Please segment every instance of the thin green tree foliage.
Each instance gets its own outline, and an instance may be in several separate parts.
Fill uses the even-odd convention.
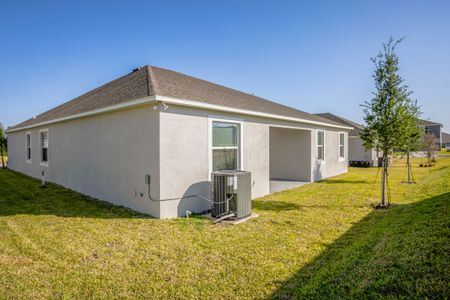
[[[6,166],[4,158],[7,152],[7,139],[2,125],[0,122],[0,160],[2,164],[2,167],[5,168]]]
[[[391,37],[387,43],[383,44],[383,50],[375,57],[372,60],[375,66],[375,72],[373,76],[375,83],[375,88],[374,97],[369,101],[365,101],[362,106],[365,114],[364,118],[366,125],[361,135],[364,145],[368,149],[376,149],[382,151],[383,156],[382,189],[381,203],[380,207],[386,207],[386,188],[388,180],[389,161],[389,157],[395,149],[406,149],[416,142],[418,131],[418,118],[420,115],[420,108],[415,100],[410,97],[412,93],[399,75],[399,58],[395,52],[395,48],[402,40],[395,40]]]

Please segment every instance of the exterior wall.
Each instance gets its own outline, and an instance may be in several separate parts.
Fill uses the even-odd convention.
[[[366,161],[371,162],[372,166],[377,164],[376,163],[377,159],[377,155],[375,150],[366,150],[363,144],[363,141],[358,137],[350,137],[348,143],[349,148],[349,152],[348,157],[349,157],[349,161]]]
[[[425,133],[431,133],[437,138],[436,145],[439,150],[441,148],[442,138],[441,125],[427,125],[429,126],[425,126]]]
[[[116,204],[126,206],[134,210],[149,214],[156,217],[160,217],[159,203],[150,201],[147,196],[147,187],[144,180],[145,174],[152,174],[152,197],[159,197],[158,130],[159,119],[158,113],[148,106],[48,125],[49,143],[49,159],[48,166],[41,166],[39,156],[39,128],[9,133],[8,137],[10,158],[9,168],[40,179],[41,171],[45,171],[46,180],[54,182],[84,194]],[[32,158],[31,163],[26,163],[26,135],[27,131],[31,132],[32,146]]]
[[[171,106],[168,110],[161,113],[160,120],[160,130],[161,154],[160,158],[161,170],[161,199],[183,198],[180,200],[164,201],[161,206],[161,211],[165,212],[163,217],[173,217],[185,215],[187,210],[199,212],[210,208],[210,202],[200,198],[185,198],[186,196],[197,195],[210,199],[211,184],[210,186],[209,145],[208,133],[209,127],[209,115],[217,116],[217,113],[200,110]],[[244,135],[243,144],[243,169],[252,172],[252,198],[260,197],[269,193],[269,141],[268,137],[269,127],[264,124],[249,121],[244,123],[240,133]],[[230,121],[236,120],[236,116],[226,115],[222,115],[218,117],[235,118]]]
[[[151,215],[158,218],[170,218],[185,215],[187,210],[198,212],[210,208],[210,203],[202,198],[210,198],[209,127],[211,116],[236,119],[242,122],[243,169],[252,172],[252,197],[256,198],[269,193],[270,167],[270,126],[300,129],[309,132],[310,151],[306,156],[310,161],[310,178],[317,180],[346,172],[348,163],[347,146],[345,147],[346,159],[339,159],[339,130],[328,128],[317,128],[311,125],[183,107],[172,105],[167,109],[155,110],[150,106],[146,106],[48,125],[49,143],[49,166],[41,166],[39,159],[39,132],[40,128],[9,133],[9,166],[13,169],[39,179],[41,171],[45,171],[46,179],[87,195]],[[325,162],[316,162],[316,129],[325,129]],[[32,163],[26,163],[26,131],[32,133]],[[148,187],[145,183],[145,175],[151,175],[151,197],[159,201],[151,201],[148,196]]]
[[[313,146],[307,154],[310,171],[310,177],[317,180],[347,172],[348,163],[347,146],[345,148],[345,160],[339,160],[339,130],[326,129],[325,142],[325,162],[320,164],[319,168],[313,169],[317,166],[315,144],[316,128],[310,125],[246,116],[170,105],[166,110],[162,110],[160,114],[160,163],[161,167],[160,182],[161,199],[175,199],[161,202],[161,217],[169,218],[185,215],[187,210],[198,212],[210,208],[210,203],[198,197],[192,197],[186,198],[186,196],[199,195],[206,198],[210,198],[210,188],[209,143],[208,134],[210,117],[223,118],[242,122],[241,134],[243,134],[243,169],[252,173],[252,197],[256,198],[269,194],[270,166],[270,127],[276,126],[290,128],[303,129],[310,132],[308,143]],[[346,146],[348,140],[346,132]]]
[[[314,130],[314,134],[312,134],[312,142],[311,144],[313,148],[311,159],[312,167],[312,175],[313,181],[317,181],[344,173],[348,171],[348,134],[349,133],[345,132],[344,146],[344,159],[339,157],[339,133],[343,131],[329,130],[325,130],[325,139],[324,143],[325,147],[324,150],[325,160],[321,161],[317,159],[317,130]]]
[[[270,178],[285,179],[311,182],[311,130],[301,130],[271,127],[270,130]]]

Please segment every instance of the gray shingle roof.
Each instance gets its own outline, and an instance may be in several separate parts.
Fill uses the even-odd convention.
[[[349,120],[339,116],[329,113],[318,113],[314,115],[316,115],[321,117],[335,122],[340,124],[344,126],[349,126],[354,128],[349,133],[350,136],[359,136],[363,128],[363,126],[362,125]]]
[[[442,132],[442,143],[450,143],[450,134]]]
[[[440,123],[435,122],[427,120],[421,119],[419,119],[419,125],[426,126],[442,126],[442,124]]]
[[[308,120],[336,125],[341,125],[340,123],[311,114],[255,96],[193,77],[165,69],[152,66],[145,66],[82,95],[72,100],[14,126],[7,129],[10,130],[31,126],[36,124],[91,111],[149,96],[163,96],[234,108]]]

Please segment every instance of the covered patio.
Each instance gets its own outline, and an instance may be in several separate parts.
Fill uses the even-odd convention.
[[[269,168],[270,184],[269,191],[272,193],[297,187],[305,184],[311,182],[311,162],[312,158],[311,147],[311,130],[303,129],[280,127],[274,126],[270,128],[270,145],[269,143],[270,161]]]

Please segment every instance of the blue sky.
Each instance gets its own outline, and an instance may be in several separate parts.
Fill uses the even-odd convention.
[[[443,123],[446,131],[450,131],[450,1],[207,1],[12,1],[0,0],[0,121],[9,126],[42,112],[129,72],[135,67],[149,64],[174,70],[273,100],[312,113],[330,111],[358,122],[362,121],[363,114],[360,103],[371,98],[373,87],[372,75],[374,68],[369,58],[375,56],[389,36],[407,37],[399,46],[400,72],[422,107],[423,117]]]

